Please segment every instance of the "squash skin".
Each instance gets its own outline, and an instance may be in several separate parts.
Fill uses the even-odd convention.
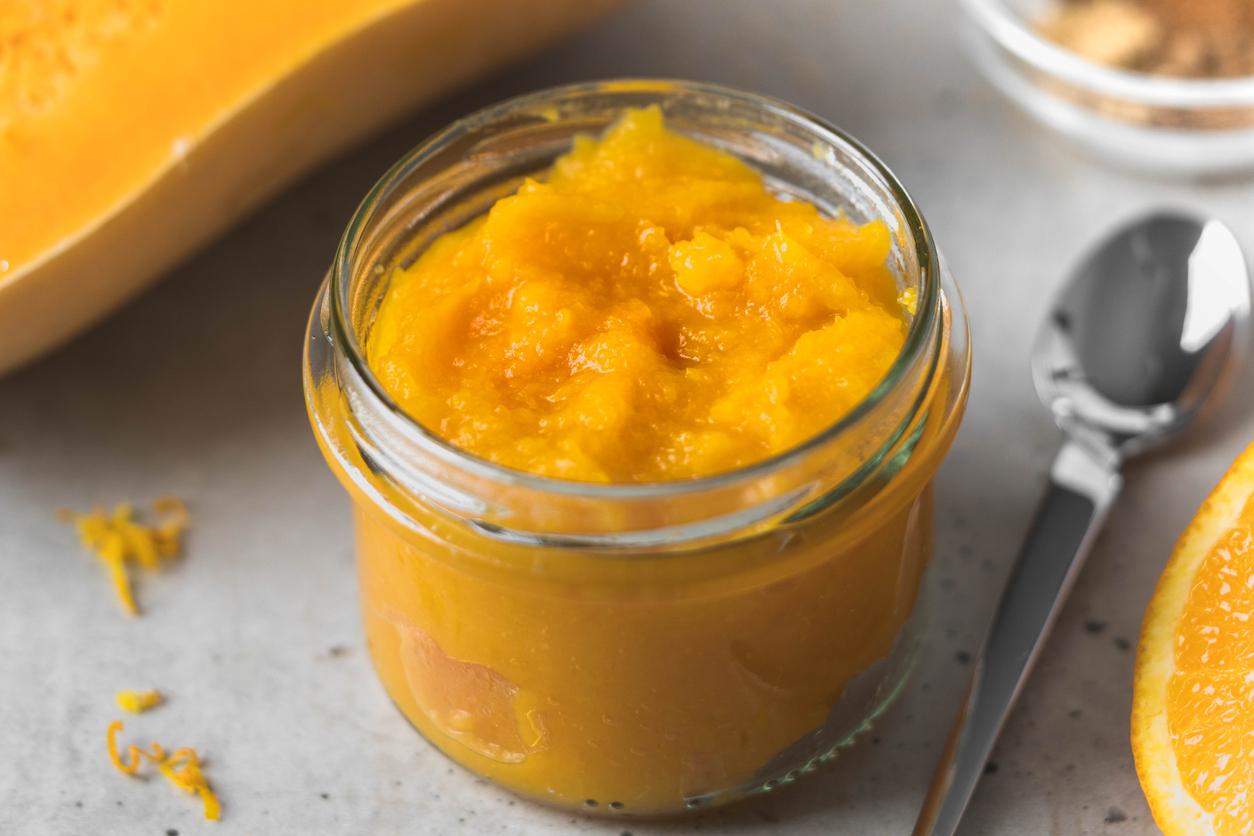
[[[514,59],[603,14],[622,0],[374,0],[362,3],[336,39],[316,44],[294,66],[202,116],[207,124],[186,126],[186,140],[157,165],[135,172],[135,182],[73,230],[55,230],[61,237],[26,260],[7,259],[3,214],[23,212],[24,206],[0,208],[0,262],[0,298],[0,375],[12,370],[60,344],[121,305],[178,260],[223,232],[230,224],[309,168],[417,105],[493,67]],[[7,148],[0,141],[0,193],[6,172],[21,164],[20,156],[4,159]],[[24,223],[57,225],[57,219],[38,209]],[[84,164],[85,177],[95,165],[108,165],[108,154],[101,151],[99,163]]]

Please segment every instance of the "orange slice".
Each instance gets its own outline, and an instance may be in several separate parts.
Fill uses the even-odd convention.
[[[1158,824],[1166,834],[1254,834],[1254,449],[1253,445],[1240,456],[1202,506],[1176,545],[1146,612],[1136,664],[1131,734],[1138,776]]]

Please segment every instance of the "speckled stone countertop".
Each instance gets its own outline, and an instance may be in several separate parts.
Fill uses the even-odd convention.
[[[433,106],[307,179],[188,262],[119,315],[54,355],[0,384],[0,834],[463,834],[908,833],[962,688],[970,657],[1039,495],[1058,436],[1032,392],[1027,366],[1030,341],[1041,313],[1069,264],[1106,227],[1151,205],[1174,204],[1212,212],[1234,225],[1248,252],[1254,252],[1254,185],[1156,182],[1091,161],[1020,116],[975,73],[961,52],[950,2],[660,0],[632,6],[565,44]],[[520,802],[460,770],[417,738],[386,698],[370,671],[359,634],[347,503],[312,443],[301,401],[298,367],[304,319],[344,223],[367,187],[408,147],[452,118],[507,95],[570,80],[635,74],[689,77],[727,83],[787,98],[844,127],[877,151],[907,184],[927,215],[965,294],[975,334],[975,380],[966,424],[939,478],[934,602],[924,657],[911,688],[869,739],[799,786],[703,817],[659,824],[575,818]],[[972,834],[1140,834],[1154,830],[1135,778],[1127,740],[1131,672],[1140,616],[1174,539],[1225,466],[1254,434],[1254,386],[1246,384],[1204,433],[1129,469],[1127,487],[1011,720],[968,815]],[[120,616],[103,577],[51,510],[171,493],[187,498],[196,513],[186,561],[141,585],[147,615],[135,623]],[[115,690],[152,683],[170,692],[170,704],[129,724],[137,734],[200,747],[226,810],[218,826],[201,821],[197,803],[155,782],[129,782],[108,767],[103,738]]]

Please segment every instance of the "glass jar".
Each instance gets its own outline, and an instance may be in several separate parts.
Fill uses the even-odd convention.
[[[408,154],[373,189],[352,219],[315,305],[306,342],[304,391],[318,444],[353,500],[363,616],[368,646],[379,677],[401,711],[426,738],[458,763],[522,795],[562,807],[609,814],[667,814],[773,789],[829,760],[883,710],[904,682],[919,637],[918,599],[931,549],[931,479],[953,440],[968,392],[970,352],[961,302],[921,215],[894,176],[859,144],[812,116],[761,96],[689,82],[615,81],[553,89],[502,103],[455,123]],[[362,349],[390,275],[439,235],[477,216],[529,176],[540,175],[582,133],[599,133],[626,108],[659,104],[669,127],[742,157],[763,172],[774,189],[860,221],[883,218],[892,232],[891,266],[914,310],[905,344],[886,379],[851,413],[806,443],[743,469],[692,480],[638,484],[594,484],[552,479],[507,469],[454,448],[401,412],[367,367]]]

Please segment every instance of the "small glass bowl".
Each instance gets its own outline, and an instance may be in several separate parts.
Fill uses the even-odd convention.
[[[1109,159],[1158,173],[1178,175],[1211,175],[1236,171],[1254,171],[1254,77],[1223,79],[1184,79],[1124,71],[1093,63],[1037,34],[1033,23],[1057,0],[960,0],[966,13],[965,37],[976,62],[995,86],[1035,118]]]

